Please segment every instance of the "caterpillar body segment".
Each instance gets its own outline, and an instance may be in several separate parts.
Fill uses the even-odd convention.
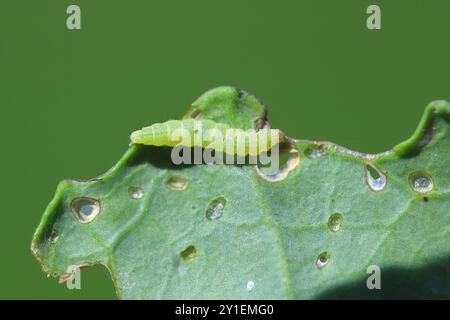
[[[184,120],[172,120],[162,123],[157,123],[139,130],[133,132],[130,138],[132,143],[137,144],[160,146],[177,146],[209,148],[229,154],[236,154],[240,156],[256,156],[262,152],[267,152],[275,145],[284,141],[284,135],[279,129],[263,129],[259,131],[230,128],[228,125],[210,120],[203,120],[188,119]]]

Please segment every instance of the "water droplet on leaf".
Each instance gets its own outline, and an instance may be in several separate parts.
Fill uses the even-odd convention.
[[[226,204],[226,199],[222,197],[219,197],[211,202],[208,207],[206,211],[206,215],[207,219],[211,220],[215,220],[219,219],[222,215]]]
[[[174,176],[173,176],[168,179],[167,184],[170,189],[179,191],[182,190],[186,189],[188,183],[186,179],[180,177]]]
[[[78,221],[82,223],[88,223],[93,221],[100,212],[100,205],[99,201],[92,198],[84,197],[80,197],[75,199],[71,202],[71,209]]]
[[[340,230],[342,221],[343,218],[341,214],[337,213],[333,213],[329,218],[328,222],[328,226],[331,231],[336,232]]]
[[[416,192],[421,193],[425,193],[429,192],[433,189],[434,185],[433,181],[429,175],[425,172],[421,171],[419,172],[415,172],[411,174],[409,178],[412,189]]]
[[[330,254],[327,252],[322,252],[317,258],[315,263],[317,268],[320,269],[324,268],[329,263],[330,259]]]
[[[365,167],[366,182],[372,190],[377,192],[382,190],[385,188],[386,184],[386,177],[382,172],[372,165],[368,163]]]
[[[182,260],[190,261],[194,260],[197,256],[197,252],[195,246],[191,245],[184,250],[180,253],[180,256],[184,259]]]
[[[143,189],[139,187],[129,187],[128,192],[131,198],[132,198],[137,200],[142,198],[144,194]]]

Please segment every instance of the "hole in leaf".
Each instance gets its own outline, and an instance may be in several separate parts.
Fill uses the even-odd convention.
[[[287,177],[289,173],[295,169],[300,163],[300,156],[298,151],[294,149],[285,150],[281,149],[278,158],[275,154],[274,156],[278,162],[278,164],[272,161],[271,163],[265,166],[259,164],[256,166],[256,170],[259,175],[266,180],[271,182],[275,182],[283,180]],[[272,156],[272,154],[269,155]]]
[[[367,164],[365,167],[365,171],[366,181],[371,190],[378,192],[384,189],[386,185],[387,179],[386,181],[386,176],[379,170],[374,166],[371,164]]]

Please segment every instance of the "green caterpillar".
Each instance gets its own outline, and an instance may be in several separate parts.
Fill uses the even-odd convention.
[[[172,120],[162,123],[157,123],[133,132],[130,137],[132,144],[139,144],[159,146],[177,146],[194,147],[211,148],[217,151],[240,156],[256,156],[261,153],[271,150],[273,146],[284,141],[285,137],[284,133],[277,129],[263,129],[259,131],[235,129],[225,124],[216,122],[211,120],[202,120],[188,119],[186,120]]]

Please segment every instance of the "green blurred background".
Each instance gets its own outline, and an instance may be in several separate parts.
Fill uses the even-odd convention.
[[[28,249],[32,235],[59,181],[65,178],[87,179],[106,171],[118,160],[127,148],[129,132],[148,124],[181,117],[194,99],[208,89],[221,85],[235,85],[254,93],[269,105],[269,119],[272,125],[297,138],[329,140],[363,152],[381,152],[409,137],[415,128],[427,103],[435,99],[450,99],[450,0],[422,0],[370,1],[361,0],[293,1],[232,0],[224,1],[199,0],[183,1],[114,1],[48,0],[34,1],[0,0],[0,81],[1,197],[2,201],[0,239],[0,298],[57,298],[115,298],[114,289],[106,270],[101,267],[82,270],[82,290],[69,290],[54,279],[47,279]],[[82,29],[70,31],[66,28],[66,8],[71,3],[81,7]],[[382,11],[382,30],[368,30],[366,8],[371,4],[378,4]]]

